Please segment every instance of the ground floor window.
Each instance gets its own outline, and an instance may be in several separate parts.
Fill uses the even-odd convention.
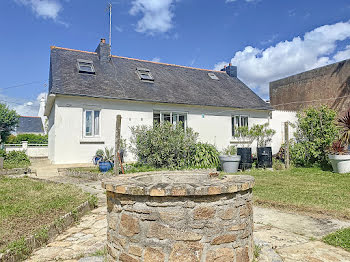
[[[232,136],[235,136],[237,131],[237,128],[243,126],[249,127],[248,126],[248,116],[240,115],[235,115],[231,117],[232,129]]]
[[[100,134],[100,111],[98,110],[85,110],[84,113],[84,136],[88,137],[99,136]]]
[[[179,123],[181,123],[183,127],[183,128],[187,128],[187,115],[186,113],[176,112],[157,111],[154,111],[153,114],[153,121],[157,123],[168,122],[170,122],[175,125]]]

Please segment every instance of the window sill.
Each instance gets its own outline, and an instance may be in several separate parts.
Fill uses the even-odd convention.
[[[243,141],[232,139],[231,138],[230,144],[252,144],[253,141]]]
[[[103,139],[99,138],[96,138],[92,137],[90,138],[86,138],[80,139],[80,144],[103,144],[105,143]]]

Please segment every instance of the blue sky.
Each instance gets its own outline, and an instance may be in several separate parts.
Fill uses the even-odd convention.
[[[202,68],[217,69],[230,62],[238,66],[238,77],[263,98],[268,98],[268,82],[293,74],[338,61],[350,58],[350,2],[346,0],[283,0],[133,0],[113,0],[112,54]],[[5,102],[23,115],[36,115],[38,110],[38,97],[44,96],[47,91],[50,49],[51,45],[90,51],[94,51],[101,37],[108,38],[108,15],[106,11],[107,1],[94,0],[3,0],[0,5],[1,64],[0,102]]]

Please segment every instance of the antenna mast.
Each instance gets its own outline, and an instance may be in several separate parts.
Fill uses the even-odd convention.
[[[112,26],[112,4],[110,3],[108,4],[109,14],[109,44],[111,47],[111,42]]]

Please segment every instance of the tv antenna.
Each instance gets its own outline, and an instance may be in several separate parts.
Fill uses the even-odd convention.
[[[111,47],[111,43],[112,29],[112,3],[110,3],[108,4],[109,20],[109,44]]]

